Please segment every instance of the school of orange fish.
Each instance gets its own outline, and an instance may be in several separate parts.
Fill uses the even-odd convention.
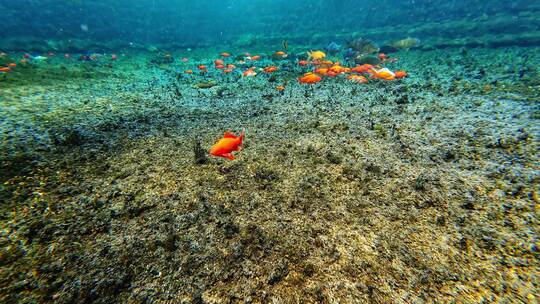
[[[363,84],[368,82],[368,79],[377,79],[385,81],[391,81],[407,77],[407,72],[402,70],[396,71],[392,71],[385,67],[368,64],[357,65],[353,67],[345,67],[338,61],[334,62],[326,59],[326,54],[321,51],[308,52],[308,60],[298,60],[296,64],[301,67],[314,69],[297,78],[300,84],[315,84],[321,82],[325,78],[334,78],[344,74],[346,79],[354,83]],[[237,136],[227,131],[210,149],[210,155],[220,157],[226,158],[230,160],[234,159],[233,152],[240,151],[245,134],[245,129],[241,134]],[[221,58],[214,60],[214,68],[217,70],[222,70],[224,74],[231,74],[236,68],[235,64],[225,62],[231,55],[228,53],[220,53]],[[240,59],[238,63],[243,65],[250,61],[255,62],[262,58],[258,55],[252,56],[247,52],[241,61]],[[250,66],[242,72],[242,77],[253,77],[257,75],[256,66]],[[272,65],[259,68],[259,70],[267,74],[273,73],[279,70],[279,67]],[[396,58],[391,58],[381,52],[378,56],[382,63],[396,61]],[[286,58],[287,54],[282,51],[278,51],[273,55],[277,58]],[[199,64],[198,68],[203,74],[208,72],[208,66]],[[286,89],[284,85],[278,85],[275,90],[282,91]],[[193,69],[183,71],[187,74],[194,74]],[[182,62],[188,62],[189,58],[183,58]]]
[[[407,72],[401,70],[397,71],[392,71],[385,67],[378,65],[365,64],[348,67],[344,66],[338,61],[331,61],[326,59],[326,54],[321,51],[312,51],[307,53],[307,60],[297,60],[294,64],[303,69],[312,69],[297,78],[299,83],[309,85],[315,84],[320,82],[327,78],[344,77],[352,83],[363,84],[368,83],[369,79],[376,80],[391,81],[407,77]],[[232,160],[234,159],[233,152],[240,151],[245,134],[245,129],[238,137],[230,132],[225,132],[224,136],[215,143],[211,148],[209,152],[211,156],[223,157]],[[274,73],[280,70],[280,67],[273,65],[265,66],[257,68],[256,62],[263,58],[259,55],[253,55],[246,53],[236,63],[242,67],[250,66],[241,71],[241,77],[255,77],[258,71],[268,74]],[[215,71],[222,71],[223,75],[231,74],[239,68],[234,64],[229,53],[223,52],[218,59],[213,61]],[[10,73],[18,65],[13,62],[0,67],[0,74]],[[378,56],[381,63],[390,62],[394,62],[396,58],[391,58],[381,52]],[[288,55],[283,51],[278,51],[273,54],[272,58],[282,59],[286,59]],[[209,67],[201,64],[197,66],[200,75],[204,75],[209,72]],[[27,64],[32,57],[26,53],[20,61],[21,64]],[[78,60],[97,60],[96,55],[82,56]],[[187,75],[195,74],[194,69],[186,69],[183,73]],[[285,85],[278,85],[274,88],[278,91],[282,91],[286,90]],[[118,59],[118,55],[112,54],[110,59],[114,61]],[[187,64],[190,60],[185,57],[180,60]],[[65,54],[66,60],[71,58],[70,54]],[[6,56],[6,53],[0,53],[0,56]],[[55,54],[49,53],[48,56],[52,57]],[[169,53],[164,56],[171,56]]]

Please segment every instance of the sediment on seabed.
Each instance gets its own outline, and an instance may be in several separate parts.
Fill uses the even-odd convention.
[[[417,50],[397,53],[395,66],[408,71],[409,77],[395,82],[372,81],[363,85],[334,78],[311,87],[298,84],[296,70],[279,72],[275,78],[262,74],[250,79],[213,78],[217,85],[201,89],[195,85],[210,78],[183,75],[183,63],[168,64],[155,59],[160,53],[130,53],[110,65],[52,59],[49,63],[15,69],[0,85],[2,153],[1,170],[0,302],[192,303],[275,302],[331,303],[336,302],[404,303],[428,301],[512,301],[535,302],[538,250],[539,132],[538,81],[539,49],[527,48]],[[245,146],[234,161],[209,158],[203,154],[226,130],[239,131],[246,128]],[[186,67],[209,63],[221,50],[198,50]],[[279,83],[287,87],[283,93],[274,89]]]

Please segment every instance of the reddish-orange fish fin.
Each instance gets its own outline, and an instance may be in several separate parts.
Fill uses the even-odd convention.
[[[225,132],[223,137],[226,138],[236,138],[236,135],[228,131]]]
[[[224,157],[230,159],[228,160],[233,160],[235,159],[232,153],[226,153],[222,155]]]

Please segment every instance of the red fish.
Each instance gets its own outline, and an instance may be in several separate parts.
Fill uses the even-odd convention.
[[[408,76],[406,75],[408,75],[406,71],[399,70],[401,71],[397,71],[393,74],[395,74],[395,78],[403,78]]]
[[[233,151],[240,151],[245,134],[245,128],[238,137],[229,131],[225,132],[222,138],[211,147],[210,151],[210,155],[215,156],[226,158],[230,160],[234,160]]]
[[[308,61],[304,60],[302,60],[298,62],[299,67],[300,66],[304,66],[308,65]]]
[[[225,52],[224,52],[219,55],[225,58],[231,57],[230,56],[230,54]]]
[[[111,56],[111,60],[113,60],[113,61],[118,59],[118,58],[116,54],[112,54]]]
[[[224,61],[220,59],[216,59],[214,62],[214,63],[216,66],[219,65],[224,65]]]

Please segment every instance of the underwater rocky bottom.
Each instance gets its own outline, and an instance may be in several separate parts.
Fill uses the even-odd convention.
[[[539,132],[538,75],[539,49],[494,49],[415,51],[394,54],[410,76],[400,81],[353,84],[341,78],[311,86],[296,83],[297,74],[282,71],[274,78],[264,75],[246,79],[217,79],[211,88],[198,88],[203,76],[184,76],[178,73],[178,64],[155,63],[153,54],[134,54],[111,65],[56,61],[15,70],[3,84],[1,103],[3,146],[0,225],[0,303],[439,303],[538,302]],[[209,157],[204,153],[227,130],[237,131],[246,128],[245,146],[234,161]],[[278,82],[286,85],[285,92],[274,90]]]

